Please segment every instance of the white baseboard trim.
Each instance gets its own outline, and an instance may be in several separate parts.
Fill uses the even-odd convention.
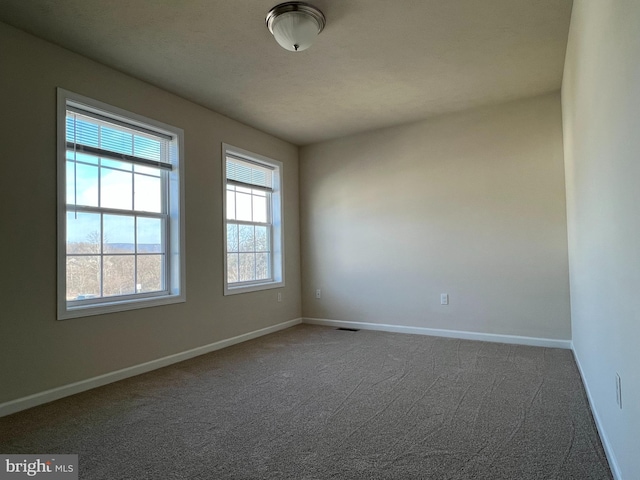
[[[302,319],[298,318],[268,327],[223,340],[182,352],[91,378],[41,392],[0,404],[0,417],[56,400],[78,393],[157,369],[230,346],[285,329],[301,323]]]
[[[346,321],[311,318],[303,318],[302,323],[337,327],[352,328],[390,332],[426,335],[471,340],[523,345],[568,349],[572,348],[571,340],[563,340],[522,336],[493,334],[474,332],[416,327],[399,325]]]
[[[590,408],[594,418],[595,422],[609,465],[611,469],[614,480],[622,480],[622,475],[613,449],[609,441],[604,429],[594,402],[577,352],[572,344],[573,353],[586,393]]]

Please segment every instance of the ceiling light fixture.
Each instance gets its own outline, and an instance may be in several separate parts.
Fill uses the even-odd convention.
[[[278,43],[287,50],[292,51],[301,51],[310,47],[316,38],[325,26],[326,20],[323,14],[320,10],[309,4],[304,2],[293,1],[280,4],[272,8],[268,13],[266,17],[266,24]]]

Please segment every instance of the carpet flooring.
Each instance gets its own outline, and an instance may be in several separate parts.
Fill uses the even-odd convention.
[[[79,454],[80,478],[93,480],[146,479],[481,479],[570,479],[591,480],[612,478],[571,351],[371,331],[344,331],[326,327],[302,325],[0,419],[0,453]]]

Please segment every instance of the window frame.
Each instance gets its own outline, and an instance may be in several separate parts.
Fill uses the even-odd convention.
[[[222,143],[222,172],[223,258],[224,269],[223,274],[224,292],[225,296],[284,287],[285,283],[284,227],[283,172],[283,165],[280,161],[224,143]],[[228,266],[227,223],[239,223],[227,218],[227,156],[265,167],[273,171],[273,184],[270,196],[271,200],[268,207],[271,224],[270,240],[271,246],[271,266],[272,278],[268,280],[259,280],[237,283],[228,283]]]
[[[184,302],[186,301],[184,203],[184,160],[183,148],[184,133],[181,129],[57,87],[57,272],[57,319],[62,320]],[[161,187],[163,199],[166,203],[166,230],[162,240],[166,243],[164,256],[163,271],[164,290],[159,292],[145,292],[118,296],[93,298],[73,302],[67,301],[67,167],[66,114],[69,107],[83,110],[91,114],[96,114],[123,126],[135,129],[140,129],[171,138],[169,146],[169,160],[173,167],[169,170],[164,170],[161,175]],[[90,209],[102,214],[112,214],[116,210],[100,206]],[[144,211],[132,209],[123,213],[132,216]],[[155,217],[161,215],[145,212],[145,216]],[[101,251],[100,257],[108,255]]]

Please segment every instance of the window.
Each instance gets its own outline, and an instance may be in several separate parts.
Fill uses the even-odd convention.
[[[182,130],[151,120],[63,90],[58,89],[58,318],[63,319],[179,302],[185,300],[182,207]]]
[[[281,179],[282,163],[223,143],[223,161],[225,232],[224,242],[225,246],[225,295],[280,287],[284,285],[282,232],[283,232]]]

